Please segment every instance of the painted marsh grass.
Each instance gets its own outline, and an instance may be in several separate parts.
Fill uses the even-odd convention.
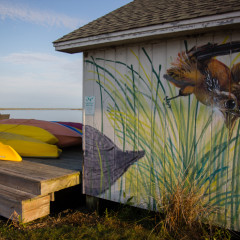
[[[119,199],[123,200],[126,194],[130,197],[134,197],[135,204],[155,210],[178,197],[178,193],[187,191],[196,201],[200,201],[203,213],[206,209],[221,209],[217,212],[211,210],[207,213],[214,213],[212,217],[216,223],[226,227],[230,221],[229,227],[239,229],[239,170],[239,133],[240,125],[235,126],[235,130],[230,140],[228,132],[221,117],[216,111],[199,103],[194,96],[182,97],[171,101],[171,108],[165,99],[167,95],[173,96],[177,95],[175,87],[169,84],[163,77],[162,66],[152,62],[153,61],[143,47],[140,52],[145,56],[144,63],[140,61],[139,57],[135,52],[131,51],[138,65],[137,67],[123,62],[100,58],[92,58],[85,61],[95,67],[93,72],[97,75],[97,79],[88,79],[99,85],[101,100],[105,94],[111,100],[106,108],[103,107],[103,100],[101,104],[101,114],[107,117],[123,150],[128,149],[145,151],[145,157],[132,166],[118,182],[119,190]],[[125,74],[118,70],[118,66],[126,69]],[[125,185],[121,184],[124,177]],[[193,207],[195,202],[188,205]],[[183,214],[180,219],[187,217]],[[190,209],[185,209],[187,214]]]

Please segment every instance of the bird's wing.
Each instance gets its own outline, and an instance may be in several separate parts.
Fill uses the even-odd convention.
[[[239,88],[240,84],[240,63],[238,63],[234,65],[233,66],[231,70],[232,80],[234,84],[238,85]]]
[[[167,74],[164,75],[164,78],[170,82],[177,87],[179,87],[183,95],[187,95],[193,93],[195,86],[199,83],[201,78],[203,77],[202,73],[198,70],[196,61],[193,59],[189,59],[185,52],[181,52],[183,53],[179,53],[177,58],[172,64],[173,67],[167,69]]]
[[[190,50],[186,53],[189,57],[190,58],[194,58],[201,62],[209,60],[213,57],[226,55],[237,52],[240,52],[240,41],[235,41],[231,42],[222,44],[217,44],[209,43],[205,45],[198,47],[194,47]]]

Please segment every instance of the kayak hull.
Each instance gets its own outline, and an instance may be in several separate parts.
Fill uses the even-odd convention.
[[[52,122],[40,120],[32,119],[3,119],[5,120],[0,120],[0,124],[12,124],[25,125],[38,127],[44,129],[54,135],[58,140],[57,146],[61,147],[66,147],[70,146],[81,145],[82,143],[82,135],[77,132],[56,122]]]
[[[52,134],[44,129],[34,126],[23,125],[15,124],[0,124],[0,132],[17,134],[37,139],[46,143],[52,144],[56,144],[58,141],[58,139]]]
[[[55,145],[49,144],[36,139],[16,134],[0,132],[0,142],[7,145],[11,146],[21,157],[29,157],[50,158],[56,158],[60,156],[61,150]]]
[[[23,160],[22,159],[20,155],[10,146],[0,143],[0,160],[15,161],[19,162]]]

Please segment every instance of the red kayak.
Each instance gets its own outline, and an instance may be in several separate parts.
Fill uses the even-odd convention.
[[[82,136],[79,132],[75,131],[74,130],[56,122],[45,121],[41,120],[29,119],[2,119],[4,120],[0,120],[0,124],[12,124],[27,125],[39,127],[51,133],[58,138],[58,143],[56,144],[60,147],[66,147],[70,146],[81,145],[82,143]]]

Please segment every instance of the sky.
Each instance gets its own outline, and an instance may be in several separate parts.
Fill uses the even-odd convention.
[[[72,54],[63,53],[55,51],[52,42],[78,28],[132,1],[133,0],[29,0],[0,0],[0,98],[0,108],[82,108],[82,53]],[[77,111],[72,111],[67,113],[63,111],[0,111],[0,113],[10,113],[12,118],[34,118],[46,120],[65,121],[81,121],[81,114]]]

